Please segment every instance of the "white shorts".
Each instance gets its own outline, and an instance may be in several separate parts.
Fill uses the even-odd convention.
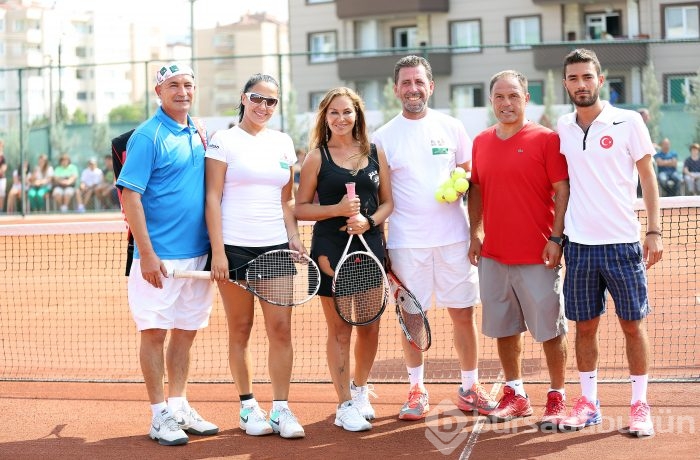
[[[197,330],[207,326],[212,308],[213,298],[213,282],[207,280],[162,278],[163,288],[159,289],[155,288],[142,277],[140,266],[140,259],[134,259],[128,279],[128,295],[130,310],[139,331],[150,329],[165,329]],[[204,255],[197,258],[163,261],[169,272],[175,269],[184,270],[203,270],[208,257]]]
[[[0,195],[1,197],[5,197],[6,195],[7,178],[3,178],[0,178]]]
[[[59,197],[64,196],[71,197],[75,195],[75,188],[71,186],[64,187],[58,186],[54,188],[52,194],[53,197]]]
[[[432,248],[407,248],[389,249],[392,270],[404,284],[417,298],[424,310],[429,310],[433,303],[433,295],[436,307],[465,308],[472,307],[480,302],[479,292],[478,271],[468,260],[468,242],[460,242],[454,244]]]

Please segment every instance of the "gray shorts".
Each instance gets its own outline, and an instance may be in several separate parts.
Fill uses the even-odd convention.
[[[478,265],[482,305],[482,332],[489,337],[497,338],[513,336],[529,329],[535,341],[544,342],[567,332],[568,326],[564,314],[564,307],[561,286],[561,266],[553,270],[539,264],[525,265],[506,265],[489,258],[481,257]]]

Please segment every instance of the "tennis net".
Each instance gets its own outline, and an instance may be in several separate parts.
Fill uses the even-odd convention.
[[[129,312],[124,272],[126,245],[124,223],[116,213],[113,221],[99,222],[0,225],[0,380],[87,381],[125,382],[142,380],[138,359],[139,337]],[[647,321],[651,345],[652,365],[650,376],[655,381],[700,381],[700,305],[698,227],[699,197],[662,198],[662,221],[665,249],[663,261],[649,271],[650,298],[653,310]],[[326,361],[326,327],[320,302],[315,299],[293,311],[293,336],[295,351],[293,381],[330,382]],[[192,351],[191,382],[232,382],[228,366],[227,326],[223,307],[217,292],[209,327],[199,332]],[[432,310],[428,314],[433,332],[433,344],[426,356],[426,380],[432,382],[458,382],[460,378],[459,364],[453,348],[451,322],[445,309]],[[402,357],[399,326],[392,309],[388,307],[381,320],[380,345],[370,379],[375,382],[406,382],[406,371]],[[601,321],[599,376],[603,381],[619,381],[628,379],[624,341],[613,308],[611,304]],[[268,381],[267,364],[268,349],[260,309],[256,303],[256,317],[251,343],[255,381]],[[533,382],[548,382],[546,363],[540,347],[525,333],[524,378]],[[480,341],[480,376],[483,381],[496,381],[501,370],[494,340],[481,336]],[[577,379],[573,342],[575,327],[570,324],[567,379]],[[311,224],[302,226],[304,241],[310,246]],[[639,210],[639,216],[645,229],[645,213]]]

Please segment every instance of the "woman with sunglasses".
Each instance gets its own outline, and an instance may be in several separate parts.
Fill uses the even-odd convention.
[[[254,74],[245,84],[239,104],[239,125],[214,133],[206,153],[206,220],[212,247],[211,266],[212,278],[217,281],[226,313],[229,333],[229,365],[240,396],[240,426],[247,434],[256,436],[277,433],[286,438],[302,438],[306,434],[287,404],[293,361],[293,350],[291,338],[291,308],[276,306],[260,300],[269,346],[268,368],[273,392],[272,408],[269,419],[253,396],[251,360],[249,342],[254,319],[254,295],[229,281],[229,271],[242,266],[259,255],[274,249],[289,249],[305,252],[294,215],[293,180],[292,168],[297,159],[292,139],[286,134],[266,127],[279,101],[279,84],[270,75]],[[245,273],[236,273],[237,278],[245,280]]]

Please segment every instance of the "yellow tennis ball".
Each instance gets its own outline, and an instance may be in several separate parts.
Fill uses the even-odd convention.
[[[447,202],[453,202],[457,200],[458,195],[457,191],[453,188],[449,187],[451,188],[446,188],[444,191],[444,197]]]
[[[466,178],[462,177],[459,178],[454,181],[454,188],[457,192],[461,193],[465,193],[469,188],[469,182]]]
[[[444,190],[441,188],[439,188],[435,193],[435,198],[438,202],[442,203],[446,202],[443,192]]]
[[[467,174],[465,170],[461,167],[456,167],[454,171],[451,174],[451,178],[454,180],[461,178],[466,178]]]

